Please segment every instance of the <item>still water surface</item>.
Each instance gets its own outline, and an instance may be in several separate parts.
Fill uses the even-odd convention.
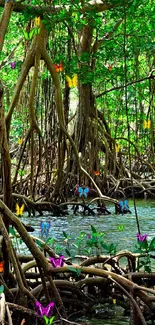
[[[69,209],[69,215],[64,216],[62,217],[52,216],[47,213],[45,213],[43,217],[38,216],[29,218],[25,215],[21,218],[22,222],[31,224],[35,228],[35,232],[31,233],[36,237],[40,238],[40,221],[47,220],[51,221],[50,237],[54,238],[58,244],[64,246],[64,237],[62,233],[64,231],[74,240],[80,234],[80,230],[89,233],[91,224],[100,232],[103,232],[105,241],[110,244],[112,242],[118,245],[117,247],[117,251],[124,250],[129,250],[134,252],[135,250],[137,227],[134,209],[133,201],[129,200],[129,206],[132,214],[122,215],[117,215],[113,212],[115,212],[114,205],[108,204],[107,203],[107,207],[111,213],[111,215],[103,216],[105,215],[97,216],[84,216],[79,214],[75,216],[73,214],[73,210]],[[155,235],[155,200],[136,200],[137,211],[141,230],[141,234],[148,233],[148,240],[151,240]],[[129,319],[120,314],[118,314],[114,312],[109,319],[100,320],[92,319],[88,323],[91,325],[129,325]],[[28,254],[30,253],[25,249],[24,244],[21,248],[21,253]],[[118,226],[122,226],[120,225],[124,225],[123,231],[119,231]]]
[[[46,212],[44,216],[26,217],[26,213],[21,219],[22,222],[31,224],[35,228],[35,232],[31,233],[36,237],[40,237],[40,221],[47,220],[51,220],[51,227],[49,237],[53,237],[60,244],[64,245],[64,237],[62,232],[65,231],[70,237],[73,241],[80,233],[80,231],[90,232],[90,226],[93,225],[100,232],[104,232],[104,237],[107,243],[111,243],[112,242],[118,245],[117,247],[117,251],[124,249],[134,251],[136,241],[137,225],[134,211],[133,202],[129,200],[129,206],[132,214],[120,215],[116,215],[114,212],[114,205],[109,204],[107,206],[112,215],[90,216],[84,216],[79,214],[75,216],[70,208],[68,215],[61,217],[53,216]],[[141,232],[141,234],[148,233],[148,240],[151,240],[155,235],[155,201],[136,200],[137,209]],[[123,231],[119,231],[118,226],[121,226],[124,225]],[[23,252],[25,253],[25,248]]]

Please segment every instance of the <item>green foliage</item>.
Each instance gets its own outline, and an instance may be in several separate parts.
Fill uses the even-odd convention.
[[[155,237],[151,240],[150,244],[147,239],[143,240],[138,240],[136,246],[136,252],[140,253],[141,254],[146,256],[142,257],[140,256],[138,259],[137,270],[144,269],[144,271],[150,273],[152,272],[151,263],[151,258],[150,256],[152,251],[155,251]]]
[[[57,1],[53,1],[52,5],[55,10],[47,12],[41,9],[45,2],[40,0],[38,12],[47,31],[49,36],[47,48],[53,62],[63,62],[64,70],[60,76],[62,92],[65,88],[65,75],[72,75],[77,72],[79,81],[84,85],[92,87],[93,94],[99,96],[95,101],[95,107],[103,113],[112,137],[117,139],[125,160],[128,154],[128,144],[126,140],[121,138],[127,138],[128,133],[127,118],[127,112],[130,131],[130,139],[133,143],[130,147],[131,154],[134,156],[136,152],[134,144],[138,147],[139,153],[143,156],[148,152],[152,152],[148,157],[148,162],[152,163],[154,160],[152,153],[154,153],[154,132],[150,130],[144,130],[143,125],[144,118],[152,119],[154,124],[154,115],[152,85],[153,80],[146,80],[142,82],[138,82],[127,87],[127,111],[125,105],[124,88],[111,91],[101,96],[102,93],[116,86],[118,87],[136,80],[145,78],[154,66],[154,51],[155,47],[154,34],[154,23],[155,15],[151,1],[142,0],[130,1],[126,2],[126,32],[124,22],[124,2],[115,0],[110,1],[115,7],[103,12],[98,12],[90,6],[88,11],[84,11],[82,3],[77,0],[73,1],[67,0],[61,0]],[[0,58],[3,63],[1,70],[1,77],[5,88],[4,99],[4,104],[6,112],[9,110],[9,104],[14,93],[14,89],[21,72],[21,66],[24,61],[26,48],[25,41],[32,40],[34,36],[40,33],[40,28],[34,26],[34,21],[35,15],[32,7],[28,4],[28,8],[21,13],[13,12],[5,38],[3,50],[0,54]],[[28,108],[29,94],[29,85],[24,86],[23,98],[27,96],[26,103],[21,98],[19,101],[19,106],[24,104],[24,107],[18,107],[18,111],[13,115],[11,127],[11,143],[15,144],[18,137],[21,137],[26,131],[29,126]],[[82,43],[81,37],[82,31],[88,26],[93,28],[93,35],[91,45],[88,40],[88,50],[82,51],[81,45]],[[43,117],[42,115],[45,109],[42,97],[39,104],[35,98],[35,106],[38,123],[42,123]],[[41,67],[39,73],[39,81],[41,86],[43,81],[51,82],[51,78],[46,67]],[[16,61],[17,63],[15,70],[10,68],[10,61]],[[99,131],[99,143],[104,145],[104,139]],[[38,0],[32,0],[31,5],[38,5]],[[102,165],[101,168],[103,169],[105,153],[103,153]],[[126,80],[125,77],[125,54],[126,56]],[[121,24],[116,28],[116,24],[122,20]],[[107,69],[110,64],[112,66],[112,70]],[[19,42],[20,38],[24,35],[23,40]],[[8,99],[6,93],[9,92],[9,101]],[[84,6],[89,2],[84,1]],[[89,251],[92,247],[86,247]],[[39,87],[36,92],[40,93]],[[57,9],[61,6],[61,10]],[[95,51],[95,43],[97,50]],[[31,77],[29,81],[31,85]],[[3,12],[1,7],[0,12]]]
[[[76,274],[78,278],[81,274],[82,269],[80,268],[76,269],[72,267],[69,267],[69,270],[72,272],[76,273]]]
[[[43,316],[44,321],[45,319],[45,324],[47,325],[49,325],[47,324],[52,325],[55,318],[55,316],[50,317],[50,318],[46,316]]]

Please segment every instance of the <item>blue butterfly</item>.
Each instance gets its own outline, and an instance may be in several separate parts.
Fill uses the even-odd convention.
[[[49,235],[49,232],[51,224],[50,221],[41,221],[40,224],[41,231],[41,235],[44,236],[45,233],[46,237]]]
[[[129,211],[128,200],[124,200],[126,201],[121,201],[119,202],[119,206],[120,206],[122,214],[124,212],[125,212]]]
[[[84,188],[82,187],[78,187],[79,198],[80,197],[85,196],[83,197],[87,198],[87,196],[90,190],[89,187]]]

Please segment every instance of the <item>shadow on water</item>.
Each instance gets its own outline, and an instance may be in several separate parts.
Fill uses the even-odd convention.
[[[33,236],[41,238],[40,233],[40,220],[51,220],[51,227],[49,237],[53,237],[58,244],[62,246],[62,253],[65,248],[63,232],[64,231],[70,236],[71,240],[75,240],[75,239],[80,233],[80,231],[84,231],[89,233],[91,224],[100,232],[103,232],[106,243],[112,243],[117,244],[117,251],[124,250],[129,250],[134,252],[135,250],[137,227],[134,209],[133,201],[129,199],[129,206],[132,213],[124,215],[116,215],[114,212],[114,205],[108,204],[107,206],[111,214],[106,216],[102,215],[94,216],[73,215],[73,211],[70,206],[69,215],[61,217],[52,216],[46,213],[41,217],[26,217],[26,214],[21,218],[22,222],[29,223],[35,228],[35,232],[33,232]],[[136,200],[136,203],[140,226],[141,234],[148,233],[148,240],[151,240],[155,235],[155,201],[151,200]],[[84,319],[84,323],[92,325],[129,325],[129,319],[121,315],[113,313],[109,319],[90,319],[92,320],[87,322]],[[24,243],[21,247],[20,253],[29,254],[29,251],[25,249]],[[124,225],[123,231],[119,231],[118,226]]]

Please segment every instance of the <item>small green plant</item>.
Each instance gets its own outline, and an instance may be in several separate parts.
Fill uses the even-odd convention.
[[[91,253],[95,253],[95,255],[100,255],[102,251],[103,245],[103,239],[104,233],[99,233],[94,226],[91,225],[91,229],[92,233],[91,234],[89,233],[87,237],[88,238],[86,242],[86,247],[88,247],[88,252]]]
[[[146,234],[142,235],[138,233],[137,232],[137,237],[136,252],[137,252],[146,256],[142,256],[138,257],[137,269],[138,271],[142,268],[143,268],[145,272],[151,273],[151,263],[150,252],[155,251],[155,237],[152,239],[150,243],[149,243],[147,239],[148,235]]]
[[[82,231],[80,233],[75,239],[76,240],[72,241],[70,235],[68,235],[64,230],[63,233],[63,238],[64,236],[63,244],[59,244],[53,237],[49,238],[44,242],[39,240],[40,239],[36,239],[36,243],[40,248],[42,251],[46,245],[48,245],[54,250],[56,254],[60,255],[61,253],[65,254],[72,260],[74,260],[76,255],[88,254],[86,255],[91,256],[95,255],[98,256],[106,252],[107,253],[111,255],[111,256],[116,254],[116,249],[117,245],[113,243],[107,244],[105,240],[104,239],[105,234],[102,232],[98,232],[96,228],[92,225],[91,226],[91,232],[89,233]]]

